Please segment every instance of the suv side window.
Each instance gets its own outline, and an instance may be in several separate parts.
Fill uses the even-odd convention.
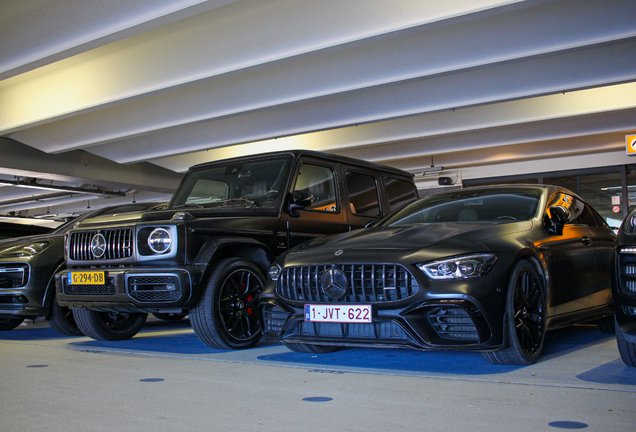
[[[299,169],[294,189],[294,192],[301,190],[310,192],[314,198],[312,205],[304,210],[322,211],[325,212],[339,212],[337,197],[336,196],[335,177],[331,168],[307,163],[302,163]]]
[[[353,214],[365,216],[376,217],[380,215],[379,195],[377,185],[373,176],[350,171],[346,171],[346,185],[348,193],[351,210]]]
[[[405,204],[412,201],[418,197],[412,183],[402,180],[390,177],[386,177],[385,180],[386,187],[389,199],[389,211],[391,212],[401,207]]]

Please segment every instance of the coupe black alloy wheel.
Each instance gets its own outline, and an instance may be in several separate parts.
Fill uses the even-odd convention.
[[[257,305],[259,296],[264,284],[265,279],[261,271],[254,263],[238,258],[229,258],[219,262],[211,274],[202,297],[197,306],[191,310],[190,316],[192,325],[199,338],[206,344],[214,348],[225,349],[234,349],[247,348],[256,344],[261,336],[261,330],[257,315]]]
[[[529,357],[536,355],[542,346],[544,333],[545,319],[545,301],[542,288],[535,271],[532,269],[524,269],[518,277],[514,293],[514,325],[519,345],[524,354]]]
[[[496,364],[521,365],[528,365],[535,362],[542,352],[545,336],[545,322],[546,300],[542,281],[537,270],[530,262],[523,260],[516,264],[510,280],[506,304],[506,318],[508,338],[507,343],[507,348],[497,351],[483,353],[484,358],[491,363]]]

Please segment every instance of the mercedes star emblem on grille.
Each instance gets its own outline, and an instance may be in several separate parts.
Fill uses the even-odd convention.
[[[106,239],[101,233],[97,233],[91,240],[91,250],[93,255],[97,258],[101,258],[105,254],[106,248]]]
[[[320,285],[323,292],[326,296],[334,300],[340,300],[347,294],[348,286],[348,282],[346,274],[341,270],[337,268],[330,268],[324,272],[321,278]]]

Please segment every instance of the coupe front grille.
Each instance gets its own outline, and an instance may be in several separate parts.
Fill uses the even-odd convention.
[[[427,314],[429,321],[440,337],[447,339],[469,341],[479,341],[479,336],[477,330],[469,314],[461,307],[452,306],[450,307],[438,307],[433,309]]]
[[[277,286],[277,293],[283,298],[293,301],[309,301],[332,302],[336,301],[328,297],[321,288],[321,279],[326,270],[333,268],[339,269],[345,273],[348,284],[348,288],[344,297],[337,301],[353,303],[357,302],[372,303],[379,303],[406,299],[414,295],[418,290],[418,285],[416,280],[407,269],[400,265],[390,264],[339,264],[337,265],[322,265],[291,267],[285,268],[280,275]]]
[[[359,323],[353,324],[331,323],[311,323],[300,321],[296,327],[285,334],[288,336],[292,334],[299,337],[307,337],[312,338],[316,337],[334,340],[342,340],[343,342],[359,340],[363,340],[390,343],[407,343],[411,339],[399,325],[393,322]]]
[[[76,261],[88,261],[121,259],[131,257],[133,252],[133,230],[130,228],[123,228],[119,229],[95,230],[79,232],[75,232],[70,235],[68,247],[69,259]],[[103,235],[105,240],[105,249],[103,255],[96,257],[91,245],[92,241],[99,234]]]
[[[636,296],[636,254],[625,250],[619,254],[618,265],[619,266],[618,279],[619,286],[622,292],[627,295]]]

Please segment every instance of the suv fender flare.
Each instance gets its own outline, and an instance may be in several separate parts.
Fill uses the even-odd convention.
[[[241,257],[254,263],[262,270],[264,274],[267,274],[270,263],[274,261],[275,257],[266,245],[258,241],[248,238],[217,238],[207,242],[201,249],[194,260],[195,265],[207,266],[212,265],[221,257]]]

